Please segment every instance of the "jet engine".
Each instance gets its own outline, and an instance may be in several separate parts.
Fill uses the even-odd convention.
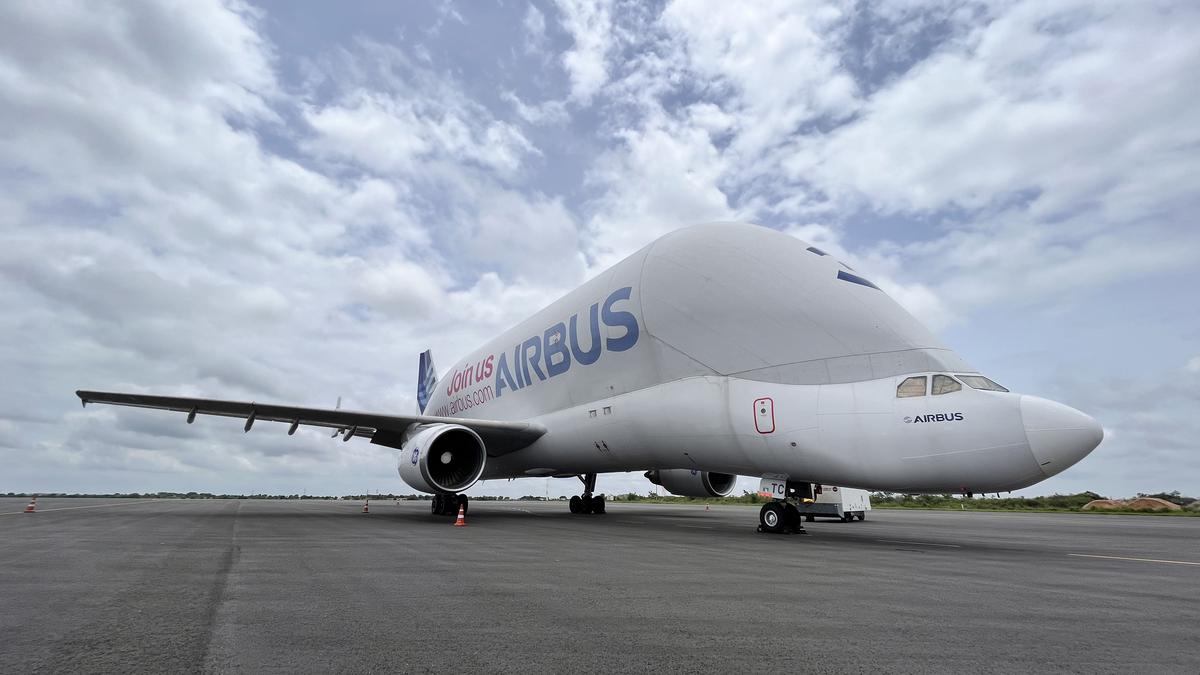
[[[402,445],[398,467],[400,477],[410,486],[423,492],[439,494],[463,492],[476,483],[483,472],[486,460],[485,444],[476,432],[464,426],[453,424],[434,424],[419,430]]]
[[[674,495],[700,498],[711,497],[727,497],[733,490],[736,483],[736,475],[686,469],[673,469],[669,470],[652,470],[645,473],[645,477],[655,484],[663,487]]]

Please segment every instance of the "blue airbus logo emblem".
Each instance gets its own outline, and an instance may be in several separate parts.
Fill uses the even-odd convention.
[[[504,390],[515,391],[567,372],[575,364],[586,367],[597,361],[603,352],[621,352],[630,349],[637,343],[640,332],[637,317],[632,312],[618,308],[618,303],[631,301],[633,289],[627,286],[614,291],[602,302],[591,304],[585,320],[577,313],[514,346],[512,352],[511,370],[507,353],[501,352],[497,363],[494,389],[496,398],[501,397]],[[619,329],[624,333],[614,337],[602,337],[602,330]],[[585,342],[589,345],[586,351],[582,346]]]

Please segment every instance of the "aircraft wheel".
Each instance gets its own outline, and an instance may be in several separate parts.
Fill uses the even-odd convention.
[[[591,500],[591,512],[597,514],[601,514],[605,513],[606,506],[605,503],[605,498],[602,496],[594,496]]]
[[[812,515],[805,515],[803,519],[807,522],[814,522],[816,518]]]
[[[795,505],[790,503],[784,503],[784,510],[785,516],[784,523],[784,527],[794,531],[803,529],[801,513]]]
[[[440,515],[442,511],[442,494],[433,494],[431,501],[431,514],[436,515]]]
[[[782,505],[778,502],[769,502],[762,507],[760,511],[760,530],[775,533],[784,531],[786,519],[785,511]]]
[[[577,495],[571,497],[569,501],[569,509],[572,514],[578,514],[582,512],[582,498]]]

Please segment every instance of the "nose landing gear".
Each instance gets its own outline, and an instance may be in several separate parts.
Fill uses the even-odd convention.
[[[811,483],[787,480],[782,477],[767,476],[763,479],[760,494],[764,493],[776,497],[761,507],[757,532],[797,534],[808,534],[803,525],[803,518],[801,512],[793,501],[812,500],[813,490]]]
[[[569,507],[571,514],[605,514],[605,499],[603,495],[593,495],[597,474],[590,473],[579,476],[584,485],[584,494],[570,497]]]
[[[792,534],[808,534],[803,526],[801,514],[795,505],[785,500],[775,500],[763,505],[760,510],[758,532]]]

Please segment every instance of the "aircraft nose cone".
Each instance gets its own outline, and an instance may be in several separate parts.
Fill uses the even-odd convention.
[[[1031,451],[1047,477],[1059,473],[1077,462],[1097,447],[1103,438],[1103,429],[1095,419],[1071,407],[1049,400],[1032,396],[1022,396],[1020,400],[1021,415]]]

